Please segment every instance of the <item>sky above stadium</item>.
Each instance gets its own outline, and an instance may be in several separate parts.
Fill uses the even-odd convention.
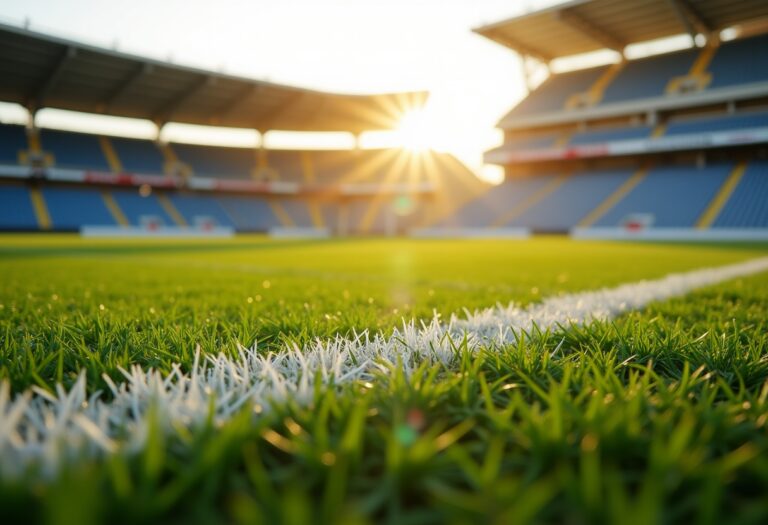
[[[520,62],[516,54],[471,32],[472,28],[557,2],[552,0],[229,0],[208,1],[192,0],[0,0],[1,21],[14,24],[28,23],[31,29],[135,54],[286,84],[344,93],[368,93],[426,89],[433,94],[423,116],[427,123],[416,129],[429,135],[428,145],[453,152],[474,167],[479,167],[482,152],[500,139],[493,125],[525,93]],[[48,111],[39,115],[41,125],[64,126],[77,120]],[[173,138],[206,139],[206,135],[179,127],[167,130]],[[255,134],[234,133],[213,138],[248,143]],[[131,126],[117,125],[129,133]]]

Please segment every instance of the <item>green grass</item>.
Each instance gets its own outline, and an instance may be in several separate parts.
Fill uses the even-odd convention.
[[[371,383],[318,393],[311,406],[282,405],[258,419],[248,410],[220,428],[204,428],[169,443],[158,436],[141,455],[78,463],[52,483],[6,482],[0,490],[0,522],[95,522],[432,523],[766,523],[768,519],[768,278],[763,275],[722,284],[606,323],[565,330],[471,357],[462,350],[459,370],[426,366],[408,379],[394,369]],[[33,384],[50,390],[56,382],[71,383],[79,371],[86,370],[92,391],[102,386],[101,373],[119,378],[118,367],[137,363],[167,371],[175,361],[188,368],[197,343],[206,352],[232,352],[238,344],[272,346],[363,329],[387,332],[404,316],[422,318],[513,300],[525,304],[556,293],[596,288],[764,255],[767,247],[572,242],[556,238],[520,242],[371,240],[312,242],[278,242],[256,237],[210,243],[82,241],[74,237],[10,236],[0,240],[0,373],[16,393]]]

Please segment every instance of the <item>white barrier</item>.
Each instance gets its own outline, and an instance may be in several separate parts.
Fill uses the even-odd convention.
[[[423,238],[446,239],[456,238],[477,239],[526,239],[530,237],[531,233],[530,229],[517,227],[501,228],[479,227],[481,228],[466,228],[435,227],[431,228],[420,228],[409,231],[409,236],[415,238]]]
[[[233,228],[229,227],[195,228],[171,227],[166,227],[162,226],[157,228],[133,227],[99,226],[83,226],[80,230],[81,237],[92,238],[228,238],[233,237],[235,233]]]
[[[275,238],[288,238],[292,239],[297,238],[326,238],[330,237],[330,232],[328,228],[300,227],[275,227],[268,230],[268,236]]]
[[[724,228],[701,229],[687,228],[646,228],[634,230],[616,227],[595,227],[591,228],[573,228],[569,235],[574,239],[631,240],[710,241],[768,241],[768,229],[746,229]]]

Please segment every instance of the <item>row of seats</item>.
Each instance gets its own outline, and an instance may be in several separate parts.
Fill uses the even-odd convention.
[[[250,180],[257,174],[261,179],[328,184],[344,182],[398,182],[406,179],[409,174],[407,169],[398,163],[397,150],[341,150],[323,151],[267,150],[260,153],[252,148],[236,148],[172,143],[167,146],[172,155],[195,176]],[[42,150],[50,155],[56,168],[101,171],[113,171],[100,136],[89,134],[47,129],[41,129],[39,135]],[[164,174],[166,158],[158,145],[148,140],[110,137],[106,139],[123,171],[135,173]],[[16,125],[0,125],[0,164],[14,165],[20,163],[20,152],[27,152],[29,148],[25,127]]]
[[[355,232],[371,206],[371,199],[353,199],[343,206],[333,203],[310,203],[306,200],[284,198],[271,203],[265,198],[256,196],[206,195],[171,192],[144,196],[133,190],[115,190],[105,191],[91,187],[43,186],[39,192],[54,230],[77,230],[85,225],[118,226],[121,219],[115,215],[108,202],[110,197],[127,224],[133,226],[146,226],[148,221],[155,225],[170,226],[177,225],[176,213],[189,225],[208,224],[235,228],[239,231],[264,231],[283,225],[315,227],[309,206],[317,206],[323,225],[333,230],[339,226],[339,213],[346,213],[350,230]],[[38,224],[30,188],[22,183],[0,184],[0,230],[37,230]],[[371,218],[368,232],[383,232],[386,227],[387,206],[374,206],[375,213]],[[282,224],[272,204],[280,207],[290,220],[292,224]],[[167,205],[160,202],[167,199]]]
[[[511,179],[468,204],[441,224],[448,227],[526,227],[538,231],[565,231],[578,225],[628,181],[635,172],[631,170],[609,170],[563,174],[552,174]],[[628,218],[638,215],[650,216],[653,227],[694,227],[734,169],[734,164],[724,163],[699,168],[694,166],[673,166],[659,167],[649,170],[631,190],[588,225],[609,227],[623,225]],[[714,222],[713,227],[752,228],[768,228],[768,161],[754,161],[749,164],[739,183]]]
[[[599,104],[604,105],[661,96],[665,95],[669,82],[674,78],[686,76],[701,52],[699,48],[686,50],[629,61],[605,89]],[[759,82],[768,81],[768,34],[721,43],[706,69],[712,78],[705,88],[709,90]],[[510,116],[521,117],[563,110],[569,97],[588,91],[610,66],[594,68],[553,75],[513,109]]]
[[[660,137],[699,133],[706,133],[768,127],[768,111],[756,111],[752,110],[738,113],[709,116],[682,117],[670,120]],[[653,136],[654,128],[645,125],[615,127],[591,129],[570,134],[567,141],[563,141],[560,145],[567,146],[577,146],[633,139],[647,139]],[[502,148],[506,150],[519,150],[546,149],[555,147],[560,136],[553,133],[547,133],[530,136],[518,136],[507,140]]]

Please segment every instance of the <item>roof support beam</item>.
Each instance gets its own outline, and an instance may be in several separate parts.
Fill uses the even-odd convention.
[[[484,33],[484,36],[513,49],[522,55],[527,55],[547,65],[553,58],[546,53],[523,44],[511,37],[497,32],[492,32],[490,33]]]
[[[165,122],[169,121],[177,110],[192,99],[203,90],[212,85],[215,85],[217,81],[215,76],[211,75],[205,75],[196,79],[182,90],[176,94],[153,113],[151,120],[155,122]]]
[[[77,49],[73,46],[67,46],[50,69],[43,82],[38,88],[31,101],[31,106],[38,108],[42,106],[45,99],[55,87],[59,81],[69,61],[77,55]]]
[[[583,34],[592,40],[597,42],[609,49],[622,53],[626,43],[621,39],[602,28],[597,26],[592,22],[571,10],[565,9],[553,12],[553,16],[577,31]]]
[[[266,122],[266,129],[274,129],[273,122],[281,113],[295,104],[298,103],[305,94],[305,92],[297,91],[297,92],[289,96],[282,102],[281,102],[274,108],[269,111],[264,115],[259,117],[259,121]],[[323,99],[322,105],[325,101]]]
[[[709,35],[714,29],[692,5],[688,0],[667,0],[675,11],[691,37],[694,39],[697,33]]]
[[[260,85],[255,84],[248,84],[219,107],[211,111],[209,118],[210,124],[217,124],[220,117],[225,117],[229,115],[242,104],[249,100],[254,95],[261,91]]]
[[[125,94],[129,91],[142,79],[147,75],[152,73],[154,69],[153,65],[148,63],[142,63],[140,66],[120,80],[118,84],[101,103],[99,106],[101,112],[108,112],[111,106]]]

